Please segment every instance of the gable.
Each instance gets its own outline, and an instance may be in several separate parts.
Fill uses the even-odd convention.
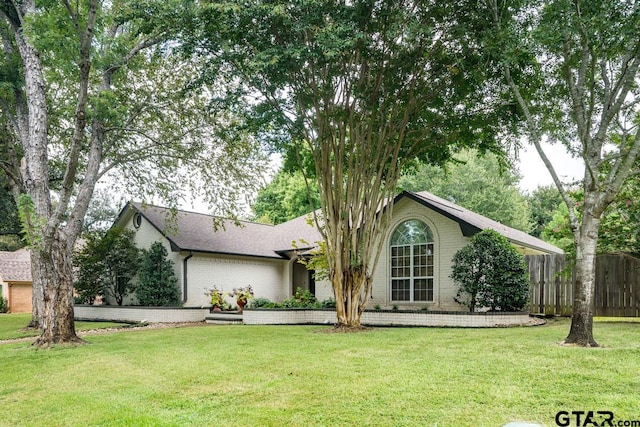
[[[542,240],[534,237],[522,231],[509,227],[443,199],[426,192],[413,193],[411,192],[403,192],[394,199],[394,204],[404,199],[409,199],[434,212],[457,223],[463,236],[470,237],[485,229],[491,229],[496,231],[508,239],[510,243],[516,247],[522,254],[563,254],[561,249]]]
[[[167,208],[130,202],[123,209],[116,221],[116,225],[133,224],[137,215],[153,227],[158,234],[167,240],[173,252],[181,251],[229,255],[237,255],[266,258],[287,259],[287,253],[294,250],[293,242],[303,239],[310,242],[319,241],[319,233],[312,227],[308,225],[304,216],[277,226],[219,218],[208,215],[178,210],[173,213]]]

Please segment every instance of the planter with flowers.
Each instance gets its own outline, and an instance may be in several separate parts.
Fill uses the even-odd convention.
[[[254,294],[251,286],[249,285],[245,287],[235,288],[229,294],[230,297],[236,297],[236,302],[238,306],[238,313],[242,313],[245,305],[246,305],[249,299],[254,298]]]
[[[208,290],[206,294],[209,295],[212,307],[212,311],[216,312],[220,312],[225,307],[226,303],[224,299],[225,294],[215,286],[212,289]]]

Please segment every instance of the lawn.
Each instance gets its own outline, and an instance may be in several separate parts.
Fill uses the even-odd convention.
[[[613,411],[617,420],[640,420],[640,323],[596,322],[595,337],[604,347],[597,349],[570,348],[557,345],[567,334],[569,321],[559,320],[542,327],[494,329],[377,328],[367,332],[351,334],[324,333],[326,326],[206,326],[171,329],[126,331],[85,337],[90,345],[36,351],[26,343],[0,344],[0,424],[17,425],[177,426],[181,425],[298,426],[499,426],[517,419],[554,426],[557,411]]]
[[[31,318],[31,314],[27,313],[22,313],[20,314],[0,314],[0,340],[30,337],[35,337],[39,335],[39,332],[34,330],[22,330],[27,325]],[[111,327],[126,326],[124,323],[104,322],[89,322],[77,321],[75,323],[76,331],[83,331],[92,329],[111,328]]]

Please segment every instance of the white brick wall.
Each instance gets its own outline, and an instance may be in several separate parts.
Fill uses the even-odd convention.
[[[367,311],[363,313],[361,320],[362,325],[379,326],[415,326],[448,327],[483,327],[514,326],[528,324],[530,319],[527,312],[515,313],[479,313],[457,312],[427,312],[423,311],[409,312],[391,311],[385,310],[383,311]],[[337,320],[335,310],[308,310],[248,309],[243,312],[243,324],[335,324]]]
[[[255,297],[267,298],[273,301],[281,301],[289,297],[290,288],[288,278],[284,271],[291,267],[287,260],[253,258],[249,257],[218,255],[195,254],[187,261],[188,283],[188,295],[187,306],[209,306],[210,302],[204,291],[215,287],[224,292],[228,292],[235,288],[251,285],[254,291]],[[234,299],[229,299],[229,303],[234,303]]]
[[[151,323],[174,322],[199,322],[204,320],[210,309],[190,308],[163,308],[111,306],[89,306],[79,305],[74,307],[74,316],[76,319],[121,321],[128,322],[141,322],[143,321]]]
[[[129,215],[122,227],[135,231],[134,242],[139,249],[149,249],[154,242],[159,241],[165,246],[168,254],[168,258],[174,265],[174,269],[178,282],[178,286],[182,295],[183,284],[182,261],[183,257],[178,252],[172,252],[170,242],[153,226],[143,217],[139,228],[135,228],[132,221],[134,215]],[[128,295],[123,302],[125,305],[136,304],[137,302],[135,295]],[[115,301],[110,301],[110,303],[115,304]]]

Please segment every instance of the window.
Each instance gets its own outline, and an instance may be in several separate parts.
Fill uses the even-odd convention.
[[[392,234],[390,245],[391,283],[391,301],[429,302],[434,300],[434,248],[432,232],[426,224],[418,220],[408,220],[399,225]]]
[[[133,224],[136,229],[137,229],[141,226],[142,218],[141,214],[137,212],[136,212],[133,217]]]

